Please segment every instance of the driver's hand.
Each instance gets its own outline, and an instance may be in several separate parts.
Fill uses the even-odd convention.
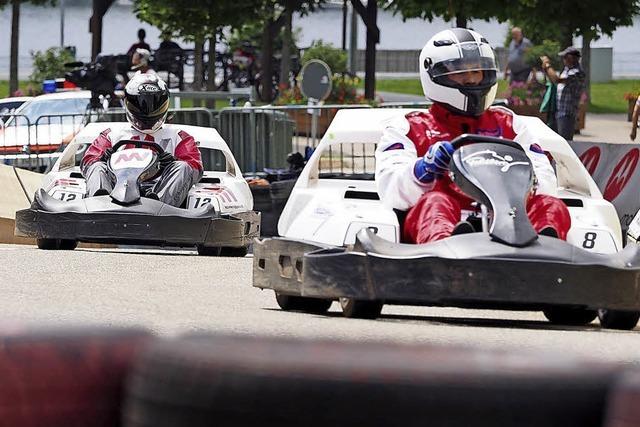
[[[159,161],[161,165],[162,168],[164,168],[174,161],[176,161],[176,159],[172,154],[167,152],[164,152],[159,155]]]
[[[102,161],[106,163],[108,163],[110,158],[113,153],[113,149],[110,147],[106,149],[105,149],[100,159]]]
[[[442,141],[436,143],[430,147],[424,157],[418,160],[414,167],[414,175],[421,183],[429,183],[447,173],[449,169],[449,165],[454,149],[453,145],[447,141]]]

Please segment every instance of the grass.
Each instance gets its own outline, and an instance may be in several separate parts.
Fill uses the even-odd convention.
[[[608,83],[591,83],[591,104],[589,108],[589,112],[594,113],[627,113],[628,103],[624,98],[624,94],[630,92],[640,92],[640,80],[615,80]],[[376,90],[390,92],[418,95],[423,94],[420,82],[416,77],[411,79],[381,79],[376,82]],[[499,82],[498,94],[503,93],[507,87],[507,82],[501,79]]]
[[[0,98],[4,98],[9,96],[9,81],[7,80],[0,80]],[[26,90],[29,83],[28,81],[21,81],[23,80],[19,81],[19,89],[23,91],[26,95]]]

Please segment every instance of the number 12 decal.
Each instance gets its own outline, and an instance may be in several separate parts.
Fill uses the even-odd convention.
[[[64,201],[71,201],[76,200],[78,194],[74,193],[58,192],[59,196],[60,194],[59,200]]]
[[[212,199],[207,197],[208,198],[201,198],[199,197],[195,199],[195,202],[194,209],[200,207],[204,206],[211,203]]]

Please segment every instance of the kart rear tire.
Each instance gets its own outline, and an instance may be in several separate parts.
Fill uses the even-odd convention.
[[[344,316],[348,318],[371,319],[375,319],[379,317],[381,313],[384,304],[380,301],[357,300],[352,298],[340,298],[339,301]]]
[[[197,248],[198,254],[202,256],[220,256],[221,254],[221,249],[223,248],[217,247],[213,247],[201,245],[198,245]]]
[[[62,250],[73,250],[78,246],[78,242],[75,240],[64,239],[60,239],[59,244],[59,249]]]
[[[627,330],[634,330],[640,318],[640,312],[626,311],[612,310],[600,309],[598,312],[598,316],[601,326],[608,329]]]
[[[60,245],[59,243],[59,239],[58,239],[37,238],[36,241],[38,248],[44,250],[58,250]]]
[[[224,247],[222,248],[221,249],[220,256],[229,257],[245,257],[248,253],[248,247]]]
[[[573,326],[583,326],[591,323],[598,315],[597,311],[582,308],[566,307],[553,307],[545,310],[543,312],[546,318],[553,324]]]
[[[333,301],[322,299],[288,295],[282,294],[278,292],[275,292],[276,300],[280,308],[285,311],[298,311],[315,314],[323,314],[327,312]]]

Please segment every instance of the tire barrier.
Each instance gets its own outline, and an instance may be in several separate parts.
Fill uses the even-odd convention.
[[[640,371],[626,373],[620,376],[620,380],[615,385],[608,405],[607,414],[605,427],[636,427],[640,425]]]
[[[363,425],[444,426],[602,426],[607,393],[618,372],[615,367],[564,356],[429,346],[414,346],[374,343],[315,342],[268,338],[217,336],[192,336],[153,344],[142,353],[129,378],[123,420],[124,427],[155,427],[229,425],[291,426]]]
[[[0,426],[36,427],[119,426],[123,384],[130,366],[138,353],[151,340],[152,335],[141,329],[128,329],[86,328],[31,331],[14,330],[7,333],[0,330]]]

